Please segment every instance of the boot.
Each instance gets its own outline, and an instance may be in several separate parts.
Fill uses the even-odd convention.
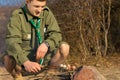
[[[22,68],[18,65],[16,65],[15,70],[14,79],[17,80],[24,80],[22,76],[22,72],[21,74]]]
[[[21,73],[17,74],[14,76],[14,80],[24,80]]]

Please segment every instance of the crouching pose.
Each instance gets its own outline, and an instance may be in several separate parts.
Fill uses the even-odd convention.
[[[46,0],[26,0],[25,6],[22,7],[18,9],[14,10],[8,24],[6,36],[6,54],[3,59],[4,59],[4,64],[6,68],[11,74],[14,78],[21,76],[21,70],[24,68],[27,72],[31,72],[35,73],[40,71],[43,67],[43,65],[47,65],[48,67],[48,71],[55,71],[58,66],[65,61],[69,53],[69,45],[65,42],[62,41],[62,37],[60,29],[56,20],[53,14],[50,9],[46,6]]]

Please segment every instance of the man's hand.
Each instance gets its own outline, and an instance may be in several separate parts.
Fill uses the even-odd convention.
[[[23,63],[24,66],[26,71],[30,72],[34,72],[35,73],[41,70],[43,66],[38,64],[37,62],[27,61]]]
[[[45,43],[43,43],[38,47],[36,55],[36,60],[39,61],[41,59],[39,58],[44,58],[44,57],[48,50],[48,48]]]

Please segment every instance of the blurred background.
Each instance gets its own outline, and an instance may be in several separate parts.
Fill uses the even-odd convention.
[[[0,0],[0,6],[16,6],[20,5],[26,1],[24,0]]]

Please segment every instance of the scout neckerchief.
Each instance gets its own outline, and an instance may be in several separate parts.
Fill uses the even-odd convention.
[[[35,30],[36,35],[39,43],[39,46],[42,42],[42,38],[40,32],[40,18],[37,18],[37,23],[34,22],[33,19],[29,20],[29,22]],[[24,6],[22,9],[24,13],[26,19],[28,22],[28,19],[26,13],[26,8]],[[39,62],[42,66],[43,61],[42,57]]]
[[[40,32],[40,19],[38,17],[36,25],[34,21],[32,20],[34,19],[29,20],[30,24],[31,22],[32,27],[34,27],[36,34],[36,35],[38,39],[39,44],[43,43],[42,42],[42,38]]]

